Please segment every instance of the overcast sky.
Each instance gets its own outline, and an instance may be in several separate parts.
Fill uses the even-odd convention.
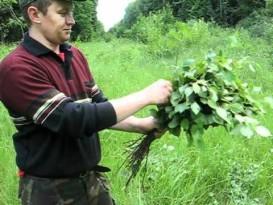
[[[129,3],[135,0],[100,0],[98,1],[97,14],[98,20],[103,24],[106,31],[113,26],[119,22],[123,17],[125,13],[125,10]]]

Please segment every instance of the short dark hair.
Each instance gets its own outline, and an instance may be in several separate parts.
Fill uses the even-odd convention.
[[[34,6],[45,15],[47,12],[48,7],[49,7],[54,0],[37,0],[29,4],[23,8],[22,9],[22,13],[24,18],[26,22],[29,26],[31,25],[31,21],[28,14],[28,9],[30,6]]]

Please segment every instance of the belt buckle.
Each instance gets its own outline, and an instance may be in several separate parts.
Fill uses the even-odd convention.
[[[81,173],[80,173],[79,177],[81,178],[85,178],[87,176],[88,172],[83,172]]]
[[[89,172],[88,171],[84,171],[86,172],[80,173],[79,177],[82,178],[86,178],[89,174]]]

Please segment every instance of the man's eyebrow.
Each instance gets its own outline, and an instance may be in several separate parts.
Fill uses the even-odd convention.
[[[58,11],[56,12],[64,12],[68,13],[73,12],[73,9],[69,8],[61,8],[56,10]]]

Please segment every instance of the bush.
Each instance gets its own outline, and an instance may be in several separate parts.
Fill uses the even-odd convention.
[[[273,42],[273,12],[271,15],[270,13],[271,11],[264,9],[257,12],[252,13],[249,17],[241,21],[238,25],[238,26],[248,30],[251,36],[255,37],[259,37],[264,39],[270,42]]]
[[[0,3],[0,17],[1,15],[0,22],[0,41],[3,42],[10,42],[19,41],[23,36],[23,34],[27,27],[22,18],[17,4],[16,1],[12,0],[2,0]]]
[[[155,56],[160,57],[178,56],[179,53],[183,48],[188,47],[194,44],[199,44],[205,42],[209,38],[210,34],[209,29],[209,24],[208,24],[201,20],[197,21],[193,20],[186,23],[174,20],[171,15],[170,10],[164,10],[163,12],[159,12],[156,14],[152,14],[147,17],[141,17],[135,25],[133,25],[131,30],[129,30],[127,37],[138,41],[143,43],[147,45],[147,52]]]

